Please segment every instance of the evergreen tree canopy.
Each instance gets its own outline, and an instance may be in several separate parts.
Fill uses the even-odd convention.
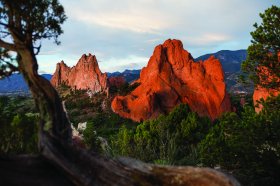
[[[61,25],[66,19],[63,6],[56,0],[0,0],[0,56],[0,77],[7,76],[14,72],[18,70],[16,62],[15,53],[18,55],[20,51],[27,48],[36,56],[40,51],[41,45],[40,43],[41,39],[54,39],[55,43],[59,45],[58,36],[63,33]]]
[[[252,40],[251,39],[252,44],[248,48],[248,55],[246,61],[243,62],[242,67],[243,71],[249,73],[250,79],[254,81],[255,84],[265,88],[279,89],[280,85],[280,60],[279,62],[280,54],[280,7],[274,6],[266,10],[264,13],[259,13],[262,20],[261,25],[254,23],[255,31],[251,32]]]

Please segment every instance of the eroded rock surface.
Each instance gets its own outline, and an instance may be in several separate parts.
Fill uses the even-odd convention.
[[[71,68],[66,65],[63,61],[57,64],[55,73],[54,74],[51,80],[52,85],[56,87],[63,84],[70,86],[71,88],[78,89],[86,89],[90,90],[95,93],[101,91],[105,91],[107,87],[107,77],[106,73],[102,73],[99,68],[96,57],[93,55],[89,54],[88,56],[84,54],[79,60],[76,66],[75,66]]]
[[[113,101],[111,106],[113,111],[124,117],[129,118],[135,121],[140,121],[154,118],[163,113],[168,113],[177,105],[181,103],[187,103],[193,111],[197,112],[200,116],[209,116],[212,120],[216,118],[224,112],[231,110],[230,100],[226,90],[223,70],[220,62],[212,56],[203,62],[202,61],[196,62],[188,51],[184,50],[182,42],[178,40],[169,40],[156,47],[153,54],[150,59],[147,66],[142,69],[139,81],[140,85],[136,89],[126,96],[116,96]]]

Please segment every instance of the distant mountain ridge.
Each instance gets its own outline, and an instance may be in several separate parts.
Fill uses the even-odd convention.
[[[22,75],[18,73],[16,73],[12,75],[1,80],[0,81],[0,93],[20,92],[23,92],[28,93],[29,91],[27,84],[26,84]],[[51,74],[42,74],[42,76],[48,80],[50,80],[52,76]]]
[[[245,59],[246,61],[247,54],[247,50],[241,49],[242,50],[237,50],[233,51],[229,50],[222,50],[215,53],[207,54],[201,56],[195,59],[197,61],[204,60],[208,59],[212,54],[215,58],[219,59],[223,67],[224,72],[235,73],[240,71],[241,69],[241,64]]]
[[[195,58],[195,61],[205,60],[207,59],[212,55],[213,55],[218,59],[219,59],[222,65],[224,71],[227,84],[231,87],[235,82],[232,81],[232,75],[238,74],[240,72],[241,68],[241,63],[245,60],[247,55],[247,51],[245,50],[237,50],[233,51],[229,50],[222,50],[215,53],[206,54],[201,56],[197,58]],[[7,78],[0,80],[0,93],[15,92],[28,92],[28,88],[21,74],[13,74],[13,75]],[[110,77],[114,77],[123,76],[127,82],[131,82],[139,78],[140,76],[140,69],[136,70],[125,70],[122,72],[113,72],[111,73],[107,72],[107,76]],[[43,74],[43,75],[46,79],[50,80],[52,76],[51,74]]]
[[[131,82],[139,78],[140,76],[140,71],[142,70],[125,70],[122,72],[115,72],[111,73],[107,72],[107,76],[110,77],[114,77],[123,76],[124,78],[127,82]]]

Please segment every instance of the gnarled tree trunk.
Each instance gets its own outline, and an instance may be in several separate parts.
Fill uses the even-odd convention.
[[[64,111],[61,101],[57,92],[51,85],[49,81],[39,75],[37,71],[38,67],[37,61],[35,55],[32,50],[26,48],[19,51],[18,56],[19,69],[27,83],[35,101],[36,106],[39,110],[40,114],[40,118],[39,133],[41,138],[46,132],[50,135],[60,141],[67,142],[71,142],[71,129],[69,121]],[[43,142],[40,137],[40,140],[39,147],[44,147]]]

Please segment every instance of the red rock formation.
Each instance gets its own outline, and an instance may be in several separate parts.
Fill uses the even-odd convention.
[[[113,99],[111,107],[113,111],[124,117],[129,118],[136,121],[140,121],[156,117],[160,114],[169,112],[177,105],[181,103],[187,103],[193,111],[197,112],[200,116],[209,116],[212,120],[216,118],[222,113],[231,110],[231,106],[228,94],[226,92],[226,88],[224,80],[224,74],[220,62],[212,56],[207,61],[194,62],[191,54],[184,50],[181,41],[177,40],[166,40],[163,45],[159,45],[155,48],[154,52],[149,61],[147,66],[142,69],[139,81],[140,85],[132,92],[126,96],[118,96]]]
[[[277,89],[271,89],[265,88],[258,86],[257,85],[254,91],[253,98],[253,99],[255,107],[255,111],[258,113],[262,110],[263,106],[264,105],[258,104],[259,100],[263,99],[266,100],[270,95],[275,96],[279,95],[280,91],[280,89],[276,90]],[[266,74],[269,74],[267,69],[264,67],[262,67],[262,72]],[[280,51],[278,54],[278,61],[280,64]],[[273,79],[272,77],[268,77],[268,81],[270,78],[271,80]],[[267,79],[266,80],[267,82]]]
[[[84,54],[79,60],[76,66],[75,66],[71,68],[66,65],[63,61],[57,64],[55,73],[54,74],[51,80],[52,85],[56,87],[64,83],[69,86],[76,89],[88,89],[94,92],[95,93],[96,92],[105,91],[107,87],[107,74],[101,72],[98,65],[97,60],[95,56],[90,54],[88,56]]]
[[[119,88],[125,84],[126,82],[126,81],[123,76],[118,76],[116,77],[112,77],[108,78],[108,86],[111,87],[115,87]]]

